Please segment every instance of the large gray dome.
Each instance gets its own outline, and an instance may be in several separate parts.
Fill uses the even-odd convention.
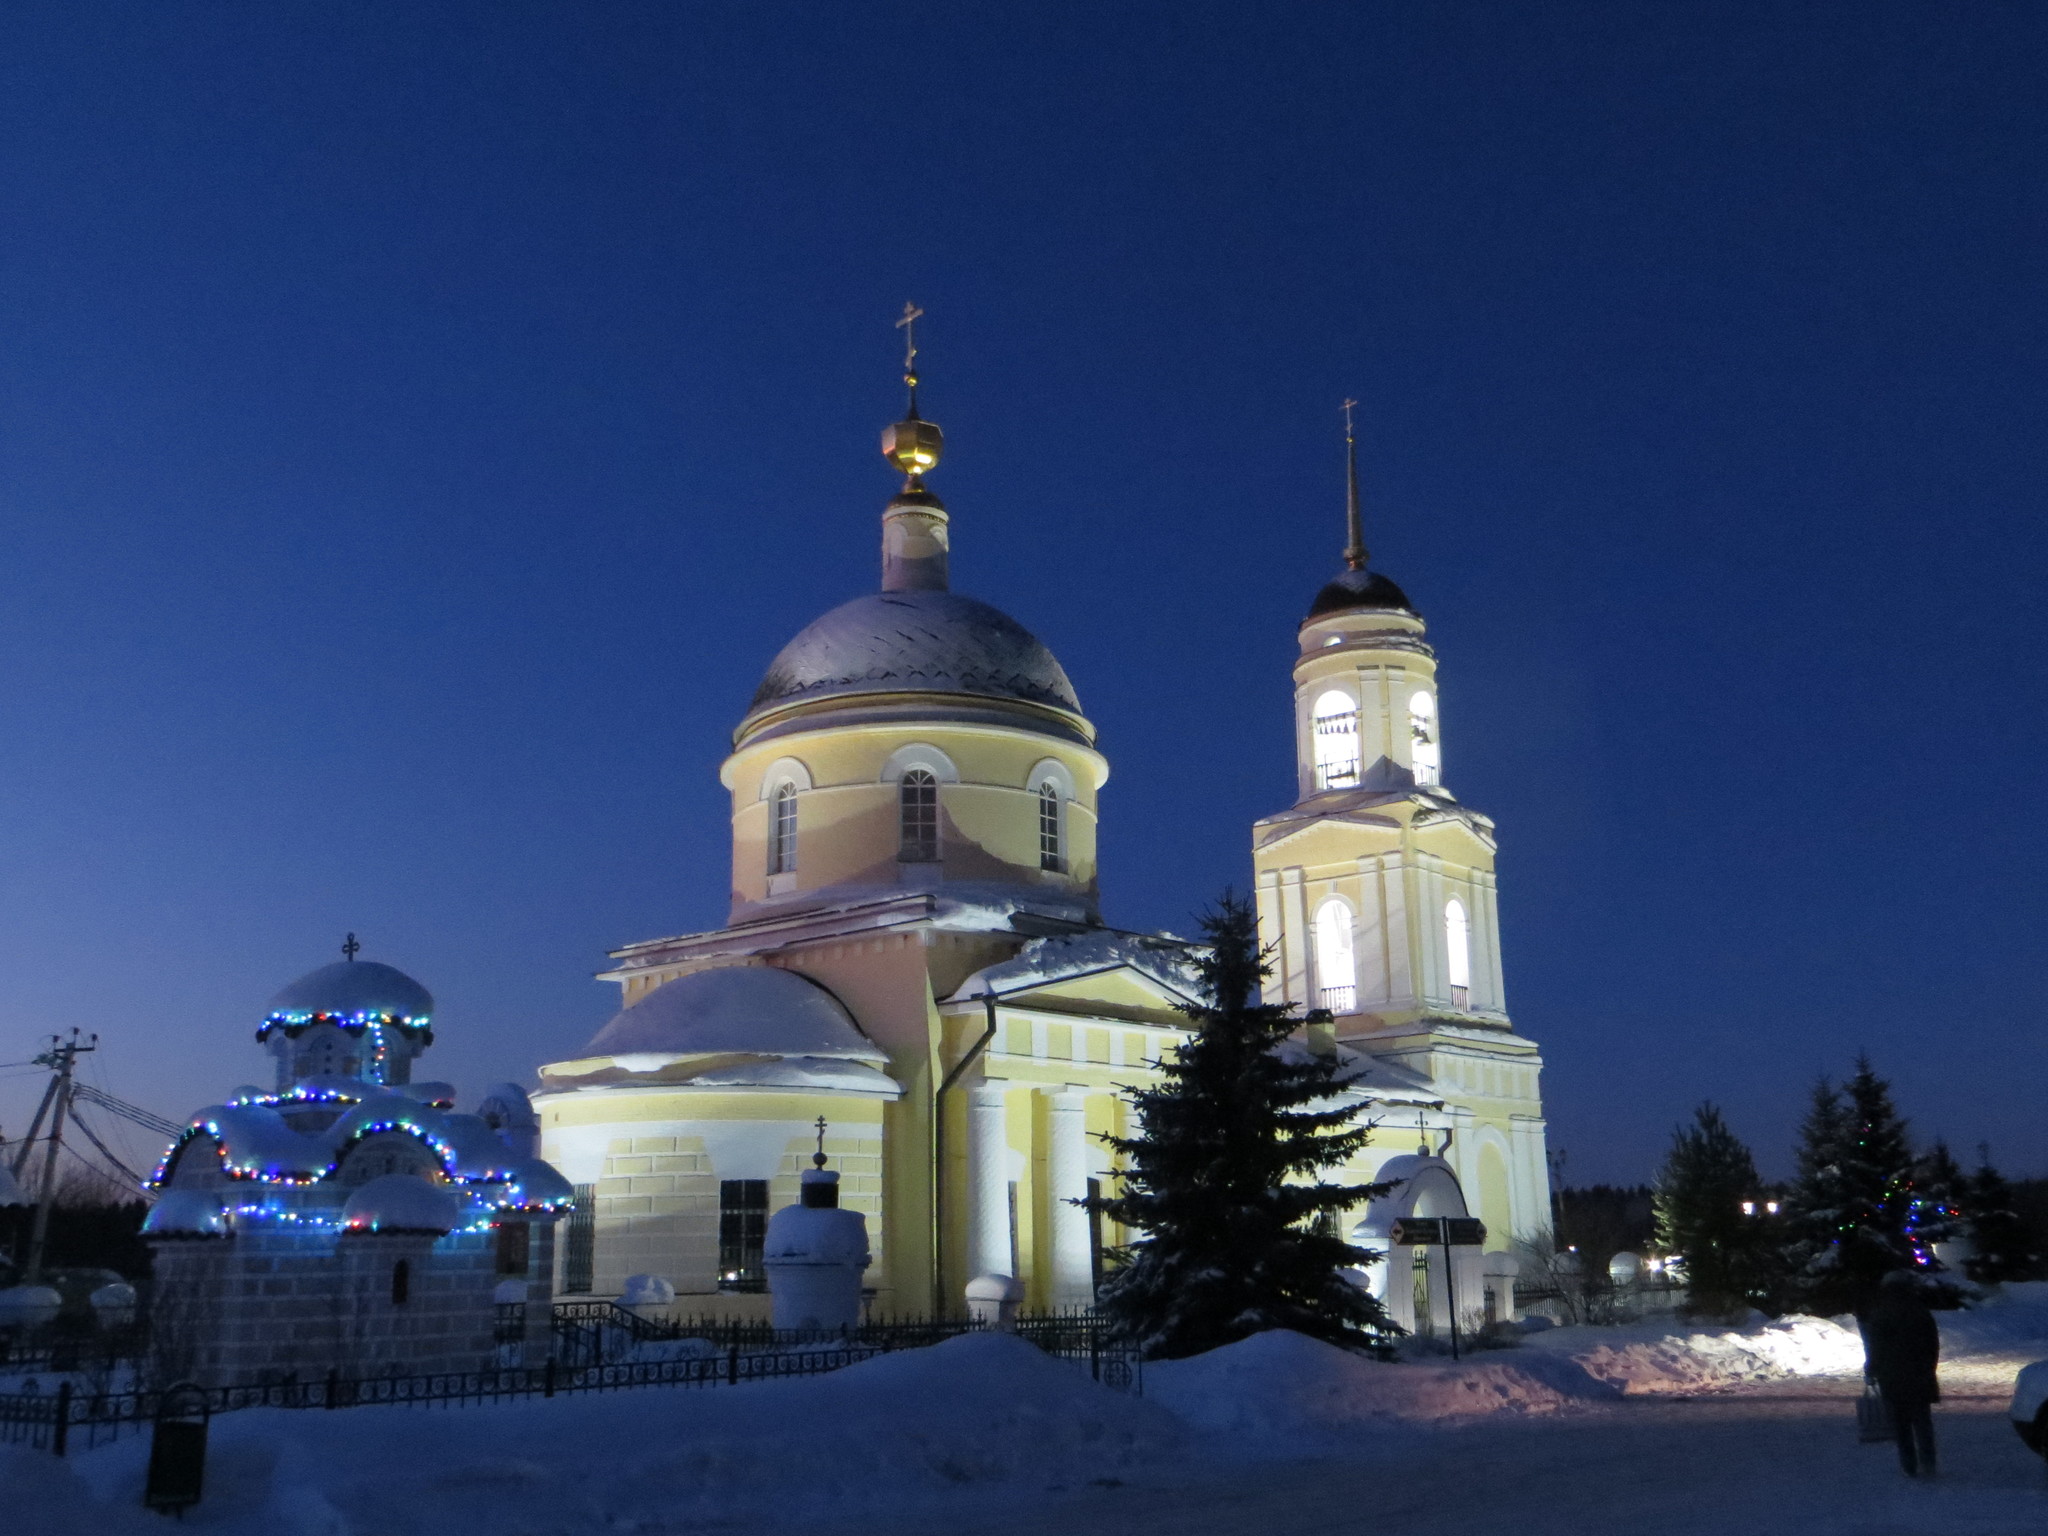
[[[943,589],[880,592],[857,598],[820,617],[791,640],[771,664],[751,704],[754,712],[781,703],[873,692],[929,691],[1023,700],[1079,714],[1082,710],[1063,667],[1046,647],[1009,616],[978,600]]]
[[[880,1062],[887,1058],[860,1030],[843,1007],[827,990],[800,974],[767,966],[728,966],[688,974],[665,983],[617,1014],[590,1042],[585,1052],[593,1057],[632,1054],[798,1056]]]

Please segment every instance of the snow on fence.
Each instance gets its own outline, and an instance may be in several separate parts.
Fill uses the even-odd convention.
[[[601,1341],[587,1358],[551,1358],[542,1365],[434,1375],[344,1376],[336,1370],[321,1378],[199,1389],[80,1391],[66,1380],[53,1392],[0,1393],[0,1444],[23,1444],[63,1456],[69,1448],[91,1448],[153,1424],[171,1393],[199,1393],[209,1414],[254,1407],[325,1410],[367,1406],[455,1407],[518,1399],[650,1387],[706,1387],[821,1375],[900,1349],[917,1348],[987,1328],[970,1318],[866,1324],[843,1335],[780,1332],[754,1324],[654,1322],[633,1318],[649,1331],[635,1336],[635,1348],[604,1357],[604,1332],[635,1332],[597,1309],[612,1303],[578,1303],[589,1310],[566,1320],[572,1340],[578,1328],[596,1330]],[[1106,1341],[1100,1320],[1089,1312],[1020,1317],[1015,1333],[1053,1357],[1087,1365],[1094,1380],[1113,1389],[1143,1395],[1142,1360],[1136,1349]],[[566,1322],[557,1318],[558,1341]]]

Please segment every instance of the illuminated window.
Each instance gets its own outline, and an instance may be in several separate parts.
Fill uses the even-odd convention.
[[[1314,740],[1315,784],[1316,789],[1350,788],[1358,784],[1360,763],[1358,717],[1352,698],[1341,692],[1333,690],[1320,696],[1314,706],[1312,727]]]
[[[1416,692],[1410,700],[1411,761],[1414,780],[1417,784],[1432,785],[1439,782],[1441,764],[1433,697],[1428,692]]]
[[[1331,899],[1318,908],[1315,916],[1314,957],[1317,986],[1317,1006],[1336,1012],[1352,1012],[1356,1005],[1356,986],[1351,911],[1342,901]]]
[[[768,1180],[722,1180],[720,1184],[719,1256],[719,1282],[721,1290],[758,1292],[766,1288],[764,1250],[769,1200]]]
[[[1041,784],[1038,794],[1039,802],[1039,838],[1042,870],[1060,871],[1065,868],[1062,841],[1060,790],[1052,782]]]
[[[929,771],[921,768],[908,770],[899,782],[900,830],[899,859],[904,862],[919,863],[938,862],[940,855],[938,813],[938,785],[936,777]]]
[[[777,788],[772,801],[768,864],[768,873],[772,875],[792,873],[796,866],[797,790],[794,784],[786,782]]]
[[[1466,910],[1460,901],[1452,898],[1445,907],[1445,926],[1447,969],[1453,1005],[1459,1007],[1468,1007],[1470,994],[1470,924]]]

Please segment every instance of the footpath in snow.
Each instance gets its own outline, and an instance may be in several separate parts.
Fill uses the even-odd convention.
[[[732,1388],[652,1389],[455,1409],[250,1410],[214,1420],[206,1499],[185,1524],[219,1536],[527,1536],[623,1530],[648,1533],[808,1531],[874,1522],[1014,1519],[1104,1490],[1187,1485],[1243,1469],[1317,1459],[1365,1470],[1398,1462],[1452,1427],[1550,1423],[1569,1443],[1577,1414],[1594,1433],[1630,1400],[1725,1399],[1728,1410],[1774,1383],[1823,1377],[1845,1392],[1862,1359],[1853,1326],[1801,1317],[1733,1329],[1654,1327],[1556,1329],[1529,1335],[1523,1347],[1396,1363],[1376,1362],[1291,1333],[1264,1334],[1205,1356],[1148,1367],[1143,1398],[1117,1394],[1008,1335],[975,1335],[876,1359],[828,1376]],[[10,1536],[163,1536],[164,1523],[138,1506],[148,1442],[141,1437],[67,1458],[0,1447],[0,1528]],[[2048,1286],[2005,1303],[1943,1318],[1950,1372],[1976,1372],[1990,1392],[2026,1359],[2048,1355]],[[1881,1447],[1858,1465],[1883,1472]],[[2048,1530],[2048,1491],[2042,1494],[2040,1529]]]

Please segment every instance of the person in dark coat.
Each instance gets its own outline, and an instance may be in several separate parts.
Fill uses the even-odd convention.
[[[1940,1342],[1937,1324],[1921,1293],[1919,1279],[1911,1270],[1895,1270],[1883,1276],[1878,1303],[1858,1319],[1866,1353],[1865,1378],[1875,1384],[1894,1422],[1902,1468],[1909,1477],[1932,1477],[1936,1471],[1936,1455],[1930,1408],[1940,1398],[1937,1376]]]

